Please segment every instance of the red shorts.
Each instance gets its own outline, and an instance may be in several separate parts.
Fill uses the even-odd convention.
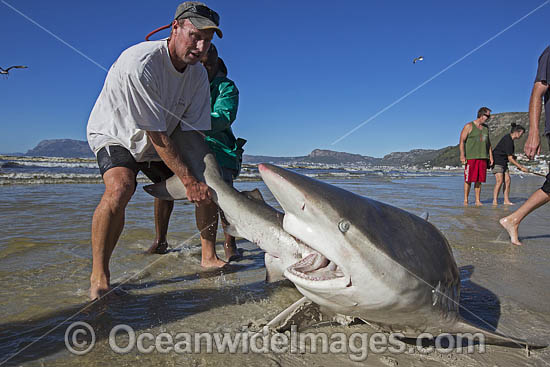
[[[464,174],[465,178],[465,182],[469,183],[474,182],[486,182],[487,159],[472,159],[467,161],[465,168]]]

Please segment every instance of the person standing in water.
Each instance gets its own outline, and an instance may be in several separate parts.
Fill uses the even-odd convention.
[[[493,166],[493,158],[488,129],[486,123],[491,119],[491,111],[488,107],[483,107],[478,110],[477,119],[466,124],[462,130],[459,143],[460,155],[461,162],[465,167],[464,176],[465,180],[464,187],[464,205],[468,206],[468,198],[472,183],[475,183],[475,198],[477,207],[482,205],[480,198],[481,188],[481,184],[486,181],[487,160],[490,160],[489,165]]]
[[[167,40],[145,42],[132,46],[123,52],[109,70],[102,90],[90,115],[87,127],[87,136],[89,144],[96,156],[105,187],[105,191],[93,215],[91,236],[92,248],[92,273],[90,277],[90,299],[97,299],[111,292],[109,262],[124,226],[126,206],[136,190],[136,175],[142,170],[153,182],[159,182],[173,175],[177,176],[186,188],[188,199],[198,205],[206,204],[211,199],[208,186],[193,176],[170,136],[175,129],[190,130],[207,130],[211,128],[208,78],[207,73],[199,62],[206,53],[215,33],[221,38],[223,34],[219,28],[219,15],[201,2],[184,2],[178,6],[171,25],[171,34]],[[155,209],[171,208],[172,202],[155,199]]]
[[[544,98],[546,124],[544,133],[550,146],[550,105],[548,102],[550,99],[550,92],[548,84],[550,76],[550,47],[547,47],[539,57],[537,73],[530,98],[529,111],[529,134],[524,149],[525,153],[529,159],[533,159],[536,155],[540,154],[540,141],[539,122],[542,110],[542,102]],[[541,188],[533,193],[525,203],[513,213],[507,217],[501,218],[499,222],[509,234],[513,245],[523,245],[519,240],[518,231],[521,221],[534,210],[550,201],[550,173],[546,176],[546,180]]]
[[[504,136],[498,143],[493,151],[494,163],[494,167],[492,171],[495,176],[496,182],[493,193],[493,205],[498,205],[497,201],[500,190],[504,181],[504,188],[503,192],[505,205],[513,205],[509,197],[511,184],[511,180],[508,167],[508,162],[514,165],[523,172],[528,172],[528,169],[517,162],[514,156],[515,149],[514,144],[514,140],[520,139],[526,129],[522,126],[511,123],[511,133]]]

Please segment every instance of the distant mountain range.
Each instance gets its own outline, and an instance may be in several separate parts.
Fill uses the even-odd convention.
[[[351,163],[384,166],[422,166],[427,165],[440,167],[461,165],[460,161],[459,144],[434,150],[424,149],[416,149],[406,152],[394,152],[380,158],[342,152],[316,149],[307,156],[293,157],[277,157],[244,155],[243,162],[253,164],[262,162],[303,164],[310,163],[345,164]],[[516,153],[522,152],[529,129],[529,120],[527,112],[494,113],[488,124],[493,149],[503,136],[510,133],[511,123],[515,123],[526,128],[526,132],[521,139],[515,141]],[[549,148],[545,139],[541,139],[542,145],[541,154],[549,154]],[[543,113],[539,123],[541,135],[544,131],[545,119]],[[457,125],[456,140],[458,141],[463,125]]]
[[[254,164],[266,162],[277,164],[287,163],[292,164],[320,164],[343,165],[354,164],[384,166],[421,166],[426,165],[443,167],[460,165],[458,144],[436,150],[422,149],[416,149],[406,152],[394,152],[387,155],[382,158],[378,158],[356,154],[328,150],[316,149],[306,156],[288,157],[280,157],[253,155],[244,154],[243,163]],[[56,139],[54,140],[43,140],[34,148],[28,151],[25,155],[30,156],[65,157],[92,158],[94,156],[86,141],[67,139]],[[494,114],[488,124],[493,148],[502,137],[510,131],[511,122],[521,125],[528,129],[529,124],[527,112],[512,112],[506,113]],[[516,152],[522,152],[527,133],[516,142]],[[460,132],[463,125],[457,125],[456,140],[458,141]],[[548,154],[548,145],[543,141],[543,154]],[[541,131],[544,131],[544,115],[540,120]]]
[[[27,151],[25,155],[30,156],[60,157],[69,158],[82,158],[95,157],[89,146],[87,141],[74,140],[70,139],[54,139],[52,140],[43,140],[34,148]]]

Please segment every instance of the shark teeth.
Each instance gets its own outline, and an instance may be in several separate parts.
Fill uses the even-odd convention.
[[[295,264],[289,267],[285,273],[288,273],[296,277],[306,280],[317,282],[329,281],[338,279],[341,280],[347,278],[343,272],[339,269],[338,265],[319,253],[311,253]]]

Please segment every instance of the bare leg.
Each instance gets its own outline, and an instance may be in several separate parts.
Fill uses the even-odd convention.
[[[509,171],[506,171],[504,178],[504,204],[507,205],[513,205],[513,203],[511,202],[509,197],[511,185],[511,180],[510,176]]]
[[[218,222],[218,208],[216,204],[212,202],[196,207],[195,214],[197,227],[201,233],[200,237],[201,241],[202,253],[201,266],[207,268],[215,267],[216,268],[223,267],[226,263],[217,257],[215,249],[216,237]]]
[[[503,174],[501,173],[495,173],[495,177],[496,181],[494,188],[493,195],[493,205],[498,205],[498,201],[497,203],[499,193],[503,182]]]
[[[550,195],[539,189],[531,195],[527,201],[519,208],[515,212],[508,216],[500,219],[500,223],[508,233],[510,235],[511,241],[514,245],[522,245],[518,237],[518,231],[519,225],[524,218],[533,211],[541,206],[546,203],[550,201]]]
[[[220,208],[219,211],[220,217],[224,231],[224,235],[225,239],[224,244],[224,250],[227,262],[238,259],[241,255],[237,250],[235,238],[226,232],[226,228],[229,224],[226,219],[222,210]]]
[[[464,205],[467,206],[468,206],[468,198],[470,191],[471,187],[471,183],[467,182],[465,182],[464,185]]]
[[[92,241],[92,255],[93,259],[92,272],[90,279],[90,298],[95,299],[100,297],[110,289],[110,282],[109,261],[123,228],[124,224],[125,209],[128,202],[133,194],[135,187],[135,176],[133,171],[124,167],[116,167],[108,170],[103,177],[105,185],[105,192],[93,215],[91,239]]]
[[[156,236],[155,240],[152,245],[146,252],[152,254],[154,253],[159,254],[164,254],[168,252],[168,245],[166,237],[171,213],[173,209],[174,203],[173,201],[166,201],[155,198],[154,205],[155,227],[156,232]]]
[[[480,200],[481,186],[481,182],[476,182],[475,185],[474,190],[475,188],[475,194],[476,206],[481,206],[483,205]]]

